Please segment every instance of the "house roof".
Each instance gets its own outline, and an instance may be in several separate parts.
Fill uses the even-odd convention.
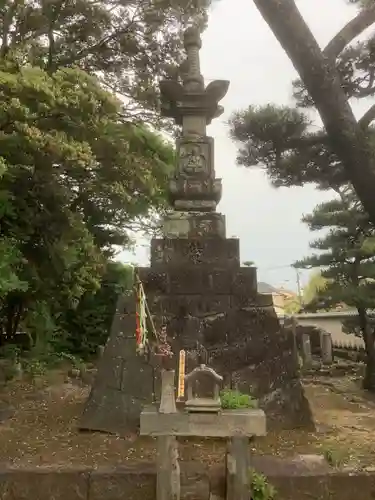
[[[275,293],[282,295],[284,295],[287,297],[292,297],[297,295],[293,292],[283,288],[276,288],[269,284],[264,282],[258,282],[258,293],[264,294]]]
[[[264,294],[275,293],[279,291],[274,287],[264,282],[258,282],[258,293]]]

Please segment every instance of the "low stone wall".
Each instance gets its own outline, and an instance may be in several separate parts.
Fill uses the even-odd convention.
[[[0,469],[0,500],[149,500],[155,500],[156,478],[153,466],[142,465],[135,467],[100,468],[95,470],[74,468],[39,468],[21,469],[4,467]],[[375,473],[331,473],[333,474],[281,475],[269,476],[269,481],[277,490],[276,500],[309,500],[313,498],[321,500],[353,500],[358,497],[359,491],[361,500],[373,500],[375,496]],[[225,498],[224,469],[213,469],[210,474],[197,470],[197,465],[182,464],[181,500],[208,500],[212,498],[219,500]]]

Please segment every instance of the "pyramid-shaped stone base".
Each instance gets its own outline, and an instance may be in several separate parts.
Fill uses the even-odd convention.
[[[197,361],[193,354],[198,345],[203,345],[208,352],[210,365],[223,376],[226,385],[257,397],[267,416],[268,429],[314,428],[311,411],[299,377],[299,369],[294,340],[290,333],[281,327],[273,307],[271,295],[257,294],[256,268],[240,267],[238,239],[206,238],[189,239],[153,239],[151,247],[151,267],[138,269],[156,325],[166,324],[168,336],[173,338],[172,345],[175,354],[182,348],[188,351],[187,370],[191,369]],[[119,300],[117,311],[103,357],[100,361],[96,380],[94,384],[81,421],[81,428],[124,434],[137,427],[142,406],[152,401],[153,393],[157,395],[159,388],[158,372],[145,360],[137,356],[135,349],[135,325],[133,300]]]

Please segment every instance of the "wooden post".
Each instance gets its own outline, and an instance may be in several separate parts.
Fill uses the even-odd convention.
[[[185,370],[186,354],[184,350],[181,350],[179,354],[179,365],[178,384],[178,388],[177,399],[180,401],[184,399],[185,391]]]

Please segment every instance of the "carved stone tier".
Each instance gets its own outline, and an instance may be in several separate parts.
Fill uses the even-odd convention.
[[[172,206],[174,206],[176,210],[186,210],[207,211],[215,210],[217,204],[220,200],[222,195],[222,186],[221,179],[208,179],[204,180],[198,179],[188,179],[178,178],[176,179],[172,179],[169,184],[169,200]]]
[[[183,349],[187,352],[186,370],[190,372],[196,365],[195,350],[199,344],[206,349],[210,366],[223,376],[225,385],[256,397],[265,411],[270,429],[303,427],[314,430],[311,411],[300,380],[294,340],[289,331],[281,327],[275,312],[271,295],[257,293],[256,268],[240,267],[238,240],[215,238],[192,239],[158,239],[152,241],[151,254],[152,267],[137,269],[143,284],[157,330],[165,324],[174,354]],[[135,339],[135,315],[133,299],[129,298],[127,306],[122,299],[119,303],[111,334],[98,369],[98,374],[81,423],[82,427],[127,435],[131,427],[138,424],[142,405],[152,402],[152,393],[160,391],[160,382],[153,382],[154,371],[146,361],[136,356]]]
[[[141,280],[143,282],[149,293],[159,294],[160,298],[164,295],[184,294],[185,295],[213,295],[218,292],[222,295],[232,295],[238,304],[238,299],[243,298],[242,306],[254,303],[254,298],[257,294],[257,285],[256,268],[244,267],[240,267],[236,270],[232,268],[226,269],[211,269],[204,266],[190,265],[183,268],[170,264],[163,266],[161,265],[156,268],[138,268],[138,272]],[[159,298],[154,299],[159,303]]]
[[[205,118],[205,125],[210,124],[213,119],[220,116],[224,111],[223,107],[217,104],[226,94],[229,87],[229,81],[221,80],[211,82],[203,91],[186,91],[183,86],[174,80],[165,80],[160,82],[161,98],[161,114],[166,117],[174,119],[177,125],[183,125],[183,119],[187,116],[197,116]]]
[[[222,192],[222,188],[221,179],[215,179],[214,162],[213,154],[214,148],[214,142],[212,138],[208,137],[184,136],[177,141],[177,167],[174,176],[170,179],[169,186],[169,199],[170,203],[176,210],[189,211],[200,211],[207,212],[214,211],[221,198]]]
[[[161,96],[161,111],[163,116],[174,118],[175,122],[182,127],[182,135],[177,141],[177,161],[176,170],[169,184],[169,200],[171,205],[175,210],[184,211],[196,211],[208,212],[215,211],[222,195],[221,179],[215,179],[214,160],[214,140],[206,135],[206,128],[213,118],[222,115],[223,109],[218,103],[226,95],[229,85],[228,81],[220,80],[212,82],[205,89],[204,80],[200,71],[199,51],[201,47],[201,40],[199,31],[193,27],[185,32],[184,41],[187,57],[184,65],[186,69],[183,79],[183,84],[172,80],[160,82]]]
[[[181,212],[176,211],[168,213],[164,218],[162,231],[165,238],[174,239],[181,238],[185,239],[190,238],[194,239],[203,237],[214,238],[225,238],[226,233],[225,216],[216,212]]]
[[[237,269],[240,267],[239,246],[239,240],[236,238],[231,238],[225,239],[219,242],[216,238],[197,238],[193,240],[182,239],[156,238],[151,240],[151,268],[168,265],[185,267],[197,264],[210,265],[214,268],[226,268]],[[250,268],[252,272],[256,274],[256,268]]]

